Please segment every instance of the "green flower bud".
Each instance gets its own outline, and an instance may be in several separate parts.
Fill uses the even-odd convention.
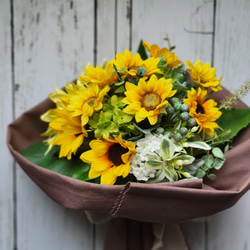
[[[176,97],[172,97],[170,100],[171,104],[173,104],[173,105],[180,102],[178,98]]]
[[[190,117],[188,112],[182,112],[180,115],[181,119],[185,121],[188,121]]]
[[[177,111],[181,110],[181,104],[182,103],[178,102],[174,104],[174,109]]]
[[[175,110],[170,104],[166,107],[166,112],[171,115],[174,114]]]
[[[186,104],[182,104],[181,106],[181,110],[184,112],[188,112],[189,110],[189,106]]]
[[[183,139],[183,135],[182,137],[181,133],[177,132],[174,134],[174,140],[177,142],[181,142]]]
[[[187,123],[189,127],[193,127],[197,125],[197,124],[194,118],[190,118],[187,122]]]
[[[179,131],[181,135],[186,135],[188,133],[188,129],[186,127],[182,127],[182,129],[181,127]]]
[[[159,127],[156,129],[156,133],[159,134],[163,134],[165,130],[161,127]]]
[[[137,71],[136,75],[139,77],[143,77],[145,75],[146,71],[147,70],[143,67],[141,67],[137,69]]]
[[[194,133],[198,131],[199,127],[200,126],[194,126],[191,130],[192,133]]]

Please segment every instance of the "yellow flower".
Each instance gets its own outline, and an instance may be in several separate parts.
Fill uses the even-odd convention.
[[[148,42],[144,41],[143,44],[146,50],[150,52],[150,56],[155,58],[159,56],[164,56],[166,60],[167,65],[170,67],[175,67],[175,68],[180,64],[182,63],[175,54],[176,53],[171,52],[166,48],[159,48],[159,46],[155,44],[151,45]]]
[[[125,114],[126,113],[135,115],[136,122],[140,122],[146,118],[148,118],[150,124],[153,125],[157,122],[158,115],[164,111],[164,106],[168,103],[167,99],[175,94],[177,90],[172,90],[173,86],[172,79],[168,79],[162,78],[159,79],[153,74],[147,83],[144,79],[140,79],[137,86],[127,81],[125,85],[126,89],[125,95],[127,96],[121,101],[129,105],[124,109]]]
[[[147,78],[154,74],[162,74],[162,72],[157,66],[160,60],[160,58],[149,58],[145,60],[144,60],[141,66],[139,67],[144,67],[146,70],[146,72],[144,76],[145,77]]]
[[[79,157],[85,162],[91,163],[91,168],[89,174],[89,178],[95,178],[101,175],[101,184],[112,185],[115,183],[118,176],[122,176],[124,178],[130,173],[129,159],[132,154],[136,152],[135,148],[135,144],[131,141],[123,141],[122,136],[120,135],[113,139],[104,138],[104,140],[92,140],[90,143],[91,150],[85,152]]]
[[[52,136],[47,141],[49,145],[49,149],[56,145],[60,146],[59,158],[66,157],[70,160],[72,153],[75,154],[78,149],[82,144],[85,136],[87,138],[87,133],[85,129],[81,125],[81,117],[72,117],[70,113],[65,109],[61,109],[57,109],[51,110],[48,114],[48,119],[52,119],[51,120],[46,134]]]
[[[77,93],[79,87],[74,83],[72,82],[70,82],[66,84],[65,87],[66,93],[65,91],[61,89],[56,86],[54,86],[55,90],[55,92],[51,93],[48,95],[52,102],[53,101],[56,105],[58,107],[64,107],[68,104],[69,98],[70,96],[75,94],[76,93]]]
[[[103,105],[103,99],[104,97],[110,89],[110,86],[105,86],[101,91],[97,83],[93,83],[88,85],[86,86],[88,87],[81,86],[76,94],[70,97],[69,102],[67,109],[72,112],[72,116],[81,116],[81,122],[82,126],[84,126],[88,123],[89,119],[93,114],[93,112],[102,109]]]
[[[193,81],[204,88],[211,88],[213,91],[217,91],[222,90],[221,84],[221,80],[223,80],[223,78],[219,79],[216,79],[216,68],[210,68],[210,64],[208,63],[204,63],[206,64],[202,65],[202,62],[199,60],[196,61],[194,65],[188,60],[186,62],[187,67],[190,69],[190,74]]]
[[[163,56],[165,57],[167,65],[170,67],[174,67],[175,68],[180,64],[182,63],[175,54],[175,53],[168,51],[164,53]]]
[[[124,67],[127,67],[127,70],[122,74],[127,74],[133,77],[134,76],[136,76],[137,70],[141,65],[143,61],[140,56],[138,52],[134,55],[128,50],[127,49],[122,53],[124,54],[117,53],[116,56],[115,64],[118,70]]]
[[[99,66],[94,67],[89,64],[87,66],[85,69],[85,73],[82,73],[78,79],[78,81],[88,83],[96,83],[100,86],[98,87],[103,87],[107,85],[110,85],[117,81],[118,77],[117,73],[115,72],[114,71],[113,65],[114,61],[112,59],[112,61],[106,63],[105,69]]]
[[[199,126],[200,126],[200,128],[199,132],[203,129],[205,133],[211,136],[215,135],[214,134],[214,130],[215,128],[219,128],[218,124],[215,122],[221,115],[222,114],[216,106],[218,104],[212,99],[210,99],[206,101],[205,100],[207,93],[207,91],[200,88],[199,88],[197,93],[196,90],[192,88],[188,93],[187,99],[184,99],[183,102],[189,106],[189,112],[190,116],[194,118]]]
[[[41,135],[44,136],[49,137],[46,141],[49,146],[46,153],[48,153],[52,147],[56,145],[60,146],[60,150],[59,157],[66,157],[70,159],[73,152],[75,154],[77,150],[81,145],[84,139],[87,135],[86,131],[81,125],[81,121],[80,117],[72,117],[72,113],[71,113],[66,109],[69,103],[69,99],[76,94],[79,90],[81,86],[79,86],[74,83],[66,83],[65,88],[66,92],[63,90],[55,86],[55,92],[50,94],[49,95],[50,99],[56,104],[56,108],[49,110],[41,116],[41,120],[49,123],[47,130]]]
[[[144,41],[143,43],[143,47],[144,46],[146,50],[150,52],[150,56],[152,57],[156,57],[155,58],[161,55],[162,55],[168,51],[168,49],[166,48],[161,48],[161,50],[157,44],[150,45],[148,42]]]

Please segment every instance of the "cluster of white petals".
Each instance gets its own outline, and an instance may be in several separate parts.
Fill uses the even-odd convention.
[[[151,168],[145,164],[145,162],[151,160],[162,161],[162,158],[159,153],[160,151],[160,147],[162,139],[164,138],[164,135],[158,135],[148,134],[143,138],[139,140],[138,141],[136,147],[136,153],[131,156],[130,161],[130,166],[131,170],[130,173],[134,175],[138,181],[147,181],[150,179],[155,177],[155,172],[158,170]],[[168,138],[166,135],[165,137]]]

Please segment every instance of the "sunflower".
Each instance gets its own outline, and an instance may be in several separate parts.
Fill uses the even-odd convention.
[[[112,185],[116,182],[118,176],[122,176],[124,179],[128,175],[130,171],[129,160],[130,156],[136,152],[135,148],[135,144],[131,141],[123,141],[122,136],[120,135],[112,139],[104,138],[104,140],[92,140],[90,143],[91,150],[82,153],[80,157],[84,162],[91,163],[91,168],[89,174],[89,178],[95,178],[101,175],[101,184]]]
[[[76,93],[77,93],[79,86],[72,82],[70,82],[66,84],[65,87],[66,93],[65,91],[61,89],[56,86],[54,86],[55,90],[55,92],[51,93],[48,95],[52,102],[53,101],[56,105],[58,107],[64,107],[68,104],[70,96],[75,94]]]
[[[43,135],[48,135],[51,137],[47,141],[49,145],[49,150],[56,145],[60,146],[59,158],[63,157],[67,157],[67,159],[71,160],[72,153],[75,154],[80,146],[81,146],[85,137],[87,137],[87,133],[85,129],[81,125],[81,117],[72,117],[69,111],[64,108],[59,108],[50,111],[47,115],[47,119],[51,119],[49,124],[48,129]]]
[[[146,50],[150,52],[150,56],[155,58],[159,56],[164,56],[166,60],[168,67],[175,67],[175,68],[180,64],[182,63],[175,54],[176,53],[171,52],[166,48],[159,48],[159,46],[155,44],[151,45],[148,42],[144,41],[143,44]]]
[[[161,48],[161,50],[157,44],[150,45],[148,42],[144,41],[143,43],[143,47],[144,46],[146,50],[150,52],[150,56],[152,57],[156,57],[155,58],[161,55],[162,55],[168,51],[168,49],[166,48]]]
[[[114,72],[114,70],[113,66],[114,60],[112,60],[108,62],[107,63],[105,67],[105,68],[98,66],[94,67],[89,64],[87,66],[84,71],[80,76],[78,79],[79,82],[92,83],[96,83],[100,86],[98,87],[103,87],[107,85],[111,85],[112,84],[118,80],[118,76],[116,72]]]
[[[216,68],[210,68],[210,64],[208,63],[204,63],[206,64],[202,65],[202,62],[199,60],[196,61],[194,65],[188,60],[186,62],[187,67],[190,69],[190,74],[193,81],[204,88],[210,88],[214,91],[217,91],[222,90],[221,84],[221,80],[224,78],[216,79]]]
[[[143,67],[147,70],[146,71],[144,76],[147,78],[154,74],[162,74],[162,71],[157,67],[160,60],[160,58],[155,58],[151,57],[153,58],[149,58],[143,61],[142,65],[139,67]]]
[[[41,120],[49,123],[47,130],[41,135],[49,138],[46,141],[49,147],[46,153],[48,153],[52,147],[56,145],[60,146],[59,157],[66,157],[71,160],[71,155],[76,153],[77,149],[81,146],[85,137],[87,137],[87,133],[85,129],[81,124],[81,117],[73,117],[73,113],[68,110],[67,107],[69,103],[70,98],[78,93],[81,86],[75,84],[75,83],[66,83],[65,88],[66,92],[63,90],[55,86],[55,92],[50,94],[49,95],[50,99],[56,104],[56,108],[49,110],[41,116]]]
[[[168,67],[176,68],[179,64],[183,64],[182,63],[179,59],[175,54],[175,53],[168,51],[164,53],[163,56],[165,57],[167,65],[168,65]]]
[[[94,111],[97,111],[103,108],[103,104],[102,104],[104,96],[106,95],[110,88],[109,86],[106,86],[102,89],[100,89],[97,83],[91,83],[93,84],[88,84],[87,87],[81,86],[76,94],[70,97],[69,102],[67,109],[72,112],[72,116],[81,116],[81,122],[82,126],[84,126],[88,123],[89,119],[89,117],[93,115]]]
[[[176,92],[176,90],[172,90],[173,86],[172,79],[167,79],[163,78],[157,79],[156,75],[152,75],[147,83],[144,79],[140,79],[137,86],[127,81],[125,85],[126,89],[125,95],[127,96],[121,101],[129,105],[124,109],[125,114],[126,113],[135,115],[136,122],[140,122],[146,118],[148,118],[150,124],[152,125],[156,124],[157,120],[159,114],[164,112],[164,106],[168,103],[167,98],[172,97]]]
[[[199,88],[197,93],[196,90],[192,88],[188,93],[187,99],[184,99],[183,102],[189,106],[189,112],[190,116],[194,118],[199,126],[200,126],[200,128],[199,132],[203,129],[205,133],[209,135],[209,136],[213,136],[214,134],[214,130],[215,128],[219,128],[218,124],[215,122],[221,115],[222,114],[216,106],[218,104],[212,99],[210,99],[206,101],[205,100],[207,93],[207,91],[200,88]]]
[[[133,77],[136,76],[137,70],[142,64],[143,60],[142,60],[140,55],[137,52],[134,56],[129,50],[126,49],[123,53],[124,54],[117,53],[116,56],[115,64],[118,70],[124,67],[128,68],[127,69],[123,74],[126,74]]]

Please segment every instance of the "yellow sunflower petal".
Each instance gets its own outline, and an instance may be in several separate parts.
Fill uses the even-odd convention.
[[[109,170],[105,171],[106,172],[102,174],[101,179],[101,184],[108,185],[113,185],[115,183],[117,179],[117,174],[116,176],[113,172],[113,169],[107,169]]]
[[[95,178],[99,177],[102,173],[102,172],[95,171],[95,170],[91,168],[88,175],[89,178]]]
[[[88,163],[92,163],[96,158],[97,157],[96,153],[92,150],[88,150],[88,151],[83,152],[80,157],[81,160]]]
[[[92,167],[95,171],[99,171],[101,172],[105,171],[111,167],[112,167],[113,164],[112,163],[108,158],[104,156],[105,157],[99,157],[94,160],[91,165],[91,169]]]
[[[149,116],[148,118],[149,122],[151,125],[155,125],[158,119],[157,115],[153,115],[155,116]]]
[[[97,156],[102,156],[107,153],[109,148],[112,144],[112,143],[107,142],[105,143],[101,140],[92,140],[89,145],[90,145],[91,149],[95,152]]]

